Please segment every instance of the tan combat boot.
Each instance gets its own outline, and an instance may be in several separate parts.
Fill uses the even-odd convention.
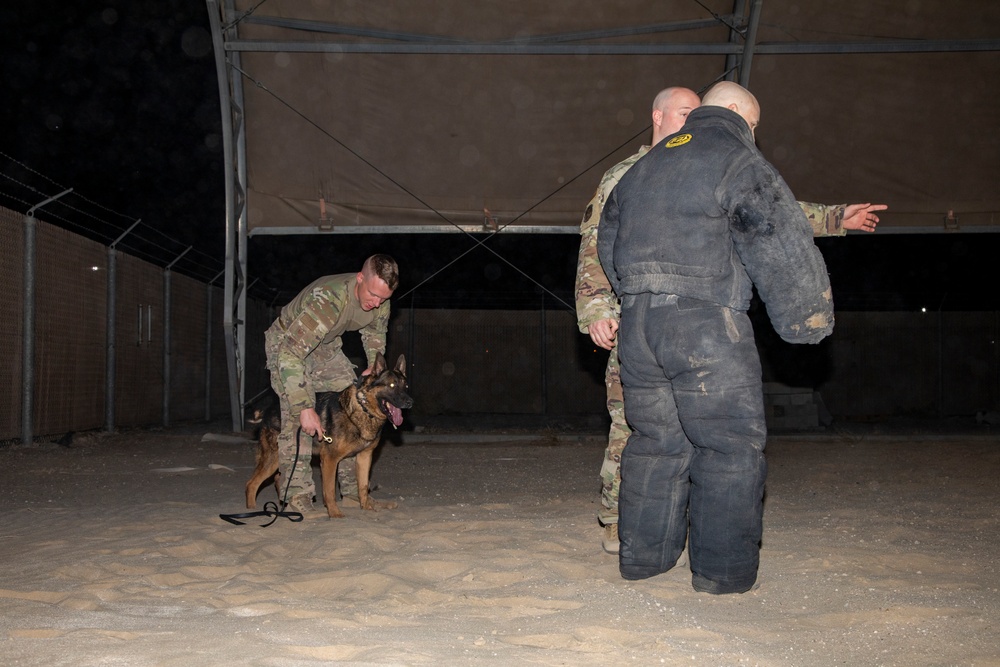
[[[618,532],[618,527],[617,523],[609,523],[604,526],[604,535],[602,539],[602,546],[605,552],[612,554],[618,554],[620,549],[620,542]]]
[[[314,519],[328,516],[326,513],[315,508],[310,495],[304,493],[298,494],[292,497],[287,504],[284,511],[290,511],[299,512],[303,517],[303,519]]]

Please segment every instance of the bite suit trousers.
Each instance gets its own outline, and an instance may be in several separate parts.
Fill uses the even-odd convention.
[[[633,431],[622,455],[619,506],[620,572],[624,579],[644,579],[672,569],[687,541],[694,589],[715,594],[746,592],[754,585],[758,572],[766,465],[764,454],[766,436],[760,363],[748,314],[704,301],[670,295],[642,294],[624,296],[618,344],[626,417]]]

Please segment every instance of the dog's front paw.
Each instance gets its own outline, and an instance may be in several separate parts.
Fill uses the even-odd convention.
[[[364,509],[375,511],[385,509],[389,510],[398,508],[398,503],[394,501],[377,501],[369,498]]]

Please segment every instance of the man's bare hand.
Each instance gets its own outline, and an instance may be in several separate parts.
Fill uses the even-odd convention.
[[[844,212],[843,225],[844,229],[851,230],[857,230],[869,232],[874,232],[879,220],[879,216],[874,212],[885,210],[889,207],[883,204],[877,204],[865,203],[863,204],[857,204],[847,205]]]
[[[619,325],[617,320],[613,318],[607,318],[595,322],[589,325],[588,330],[590,337],[595,344],[604,349],[610,350],[613,348]]]
[[[321,421],[315,409],[311,408],[307,408],[301,412],[299,420],[303,431],[309,435],[321,438],[325,435],[323,431]]]

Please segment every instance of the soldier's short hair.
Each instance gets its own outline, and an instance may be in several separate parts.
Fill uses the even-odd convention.
[[[386,283],[390,290],[395,291],[398,286],[399,280],[399,270],[396,261],[390,256],[386,254],[374,254],[365,261],[362,271],[367,274],[377,276]]]

